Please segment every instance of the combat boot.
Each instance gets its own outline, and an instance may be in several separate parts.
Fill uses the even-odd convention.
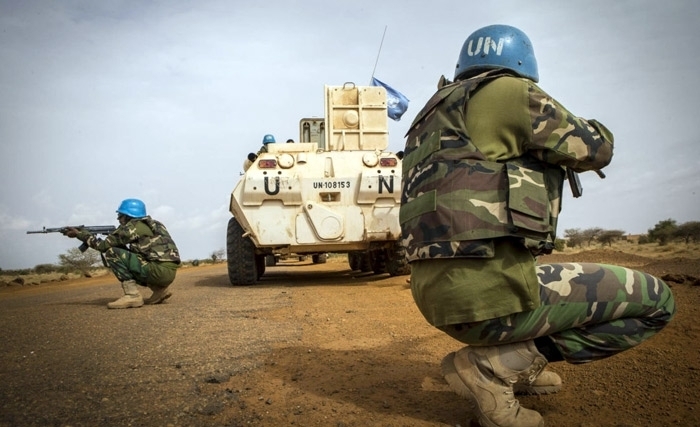
[[[547,364],[547,360],[537,349],[532,341],[495,346],[481,347],[469,346],[448,355],[442,360],[442,372],[451,389],[468,400],[482,427],[544,427],[544,420],[538,412],[521,407],[514,395],[513,385],[519,382],[533,383]]]
[[[152,285],[148,285],[149,289],[153,292],[151,296],[143,301],[147,305],[159,304],[163,302],[172,296],[172,293],[168,291],[168,287],[160,287]]]
[[[107,304],[108,308],[113,309],[134,308],[143,307],[144,301],[136,283],[134,280],[122,281],[122,287],[124,292],[124,296],[114,301]]]
[[[559,375],[551,371],[543,370],[532,382],[528,379],[519,380],[513,387],[515,394],[526,395],[535,395],[552,394],[556,393],[561,389],[562,381]]]

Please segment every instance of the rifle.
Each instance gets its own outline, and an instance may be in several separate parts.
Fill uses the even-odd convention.
[[[583,189],[579,178],[578,173],[569,168],[566,168],[567,179],[569,182],[573,197],[576,198],[580,197],[582,195]],[[607,176],[600,170],[596,170],[595,171],[602,180]]]
[[[42,230],[28,231],[25,233],[30,234],[42,234],[59,232],[63,234],[70,228],[74,228],[84,230],[89,232],[93,234],[97,234],[106,235],[110,234],[116,230],[115,226],[108,225],[98,226],[87,226],[81,225],[79,226],[68,226],[53,228],[48,228],[44,226]],[[89,247],[84,241],[79,248],[81,252],[85,252]]]

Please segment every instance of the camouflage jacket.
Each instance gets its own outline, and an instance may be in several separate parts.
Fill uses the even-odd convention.
[[[148,216],[142,218],[134,219],[125,224],[120,226],[103,240],[86,231],[80,231],[77,238],[87,243],[91,248],[104,252],[112,247],[120,247],[125,248],[140,255],[147,261],[170,262],[180,264],[180,257],[178,248],[164,225]]]
[[[551,252],[556,232],[557,219],[560,209],[565,166],[577,171],[600,169],[611,161],[613,136],[601,123],[576,117],[529,80],[511,76],[498,69],[467,80],[445,85],[437,91],[415,118],[408,132],[403,163],[403,184],[400,217],[403,241],[409,261],[431,258],[489,258],[493,256],[493,239],[508,236],[520,238],[534,254]],[[471,98],[480,92],[489,94],[480,98],[478,110],[469,110]]]

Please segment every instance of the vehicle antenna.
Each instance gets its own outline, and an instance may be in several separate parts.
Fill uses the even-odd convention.
[[[375,73],[380,54],[387,28],[386,24],[385,27],[380,44],[379,49],[372,74],[370,80],[370,85],[373,77],[374,79],[374,73]]]

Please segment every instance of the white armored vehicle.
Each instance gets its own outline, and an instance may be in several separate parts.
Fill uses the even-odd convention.
[[[227,231],[227,257],[229,278],[232,285],[253,285],[279,257],[310,256],[314,263],[325,262],[327,253],[346,253],[352,270],[399,275],[408,274],[409,270],[400,241],[399,211],[401,188],[401,154],[387,151],[388,139],[387,96],[385,88],[347,83],[342,86],[325,86],[325,118],[301,118],[299,143],[269,143],[257,156],[251,153],[244,166],[245,172],[231,194],[230,211],[233,216],[229,221]]]

